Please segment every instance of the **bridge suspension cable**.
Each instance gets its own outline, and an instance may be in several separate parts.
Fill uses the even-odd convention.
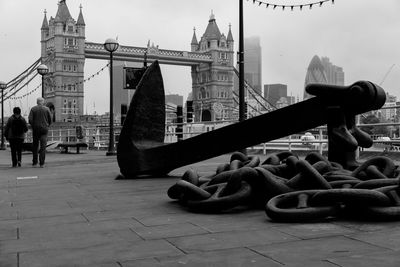
[[[4,101],[12,97],[13,96],[21,90],[33,80],[38,74],[39,73],[35,73],[33,76],[28,79],[29,80],[25,82],[22,86],[15,90],[13,91],[15,92],[8,91],[5,96],[4,99]],[[40,85],[34,89],[35,91]]]
[[[263,114],[262,112],[248,102],[246,102],[246,105],[251,108],[251,109],[259,114],[259,115]],[[238,100],[235,98],[238,98],[238,94],[235,92],[233,92],[233,93],[235,97],[232,99],[238,104],[239,104]]]
[[[37,65],[41,62],[38,60],[23,72],[9,82],[6,89],[7,90],[5,93],[6,97],[9,97],[10,94],[14,94],[20,90],[21,90],[23,86],[17,89],[18,86],[27,78],[34,72],[36,76],[37,72],[35,71],[37,67]],[[25,84],[24,87],[26,84],[25,82]]]
[[[36,71],[33,77],[32,77],[14,92],[11,93],[10,91],[7,92],[4,100],[10,99],[14,100],[19,99],[21,99],[31,94],[42,86],[42,82],[34,88],[28,92],[20,96],[14,97],[13,96],[17,93],[24,87],[28,85],[38,74]],[[81,84],[88,81],[95,76],[100,74],[100,72],[104,71],[105,68],[109,66],[109,63],[108,63],[98,71],[90,76],[89,76],[81,82],[78,82],[73,85],[76,85]],[[48,87],[50,87],[54,88],[56,87],[50,84],[44,84]],[[28,75],[27,75],[22,78],[27,78],[27,76],[33,71],[30,71]],[[57,88],[61,88],[63,86],[57,86]],[[36,67],[32,69],[35,71]]]
[[[40,61],[40,58],[38,59],[30,66],[25,70],[22,72],[17,76],[7,83],[7,88],[14,86],[17,82],[16,80],[18,79],[20,80],[22,79],[19,79],[22,75],[28,72],[30,73],[33,70],[31,69],[36,69],[36,68]]]
[[[253,88],[252,87],[246,79],[245,82],[246,88],[251,89],[249,90],[248,90],[251,95],[252,93],[252,95],[260,105],[264,108],[269,111],[271,111],[271,108],[269,108],[264,105],[255,97],[253,93],[257,94],[261,99],[267,103],[268,103],[268,105],[272,107],[272,110],[277,109],[277,108],[264,97],[256,90]],[[236,75],[239,76],[239,74],[238,70],[234,67],[233,69]]]

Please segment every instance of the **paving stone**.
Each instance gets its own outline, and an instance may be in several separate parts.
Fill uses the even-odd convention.
[[[205,217],[208,215],[198,214],[190,214],[190,216],[187,215],[189,214],[183,213],[174,213],[160,214],[156,214],[150,213],[152,214],[145,214],[145,216],[137,216],[136,214],[135,219],[136,219],[144,225],[148,226],[152,226],[168,224],[172,224],[189,222],[194,221],[199,217]]]
[[[398,266],[399,234],[400,225],[396,222],[356,222],[341,220],[310,224],[290,224],[278,223],[268,220],[263,210],[235,210],[221,214],[206,214],[192,213],[168,197],[166,192],[190,166],[202,173],[213,173],[220,162],[229,162],[229,154],[172,171],[173,177],[167,177],[126,180],[114,180],[119,171],[115,157],[105,157],[105,151],[89,151],[83,155],[51,153],[45,168],[31,168],[27,160],[23,168],[11,168],[1,163],[9,161],[9,152],[0,151],[0,266],[24,266],[101,266],[106,267],[119,266],[273,266],[285,264],[289,266]],[[37,175],[39,179],[19,180],[15,177]],[[26,156],[29,161],[31,156]]]
[[[169,241],[182,250],[188,253],[199,251],[208,251],[232,248],[253,246],[265,244],[269,244],[292,241],[297,239],[283,233],[270,229],[262,229],[264,230],[246,231],[248,230],[208,234],[181,237],[177,238],[168,238]]]
[[[207,231],[199,227],[189,223],[184,223],[180,224],[169,225],[151,226],[147,226],[135,227],[131,229],[144,239],[157,239],[173,237],[184,236],[194,235],[199,234],[208,233]]]
[[[135,227],[138,223],[131,219],[121,219],[119,220],[97,222],[82,222],[65,224],[61,225],[45,226],[37,225],[33,227],[20,227],[19,232],[19,238],[23,240],[34,240],[44,242],[57,239],[64,240],[68,239],[74,236],[81,237],[90,234],[94,234],[105,235],[105,239],[113,235],[116,235],[128,240],[141,240],[135,233],[130,230],[130,227]]]
[[[152,258],[151,259],[147,259],[131,260],[119,262],[120,266],[125,267],[160,267],[162,266],[160,262],[156,259]]]
[[[330,259],[329,261],[339,266],[344,267],[369,267],[367,266],[376,267],[376,266],[383,267],[391,267],[400,266],[400,257],[398,251],[392,251],[388,252],[371,253],[360,255],[354,255],[349,257],[345,257],[333,259]]]
[[[272,260],[245,248],[238,248],[236,249],[219,250],[201,253],[195,253],[177,257],[159,258],[160,263],[164,266],[222,266],[228,266],[233,267],[238,266],[267,266],[280,266],[282,265]]]
[[[42,185],[34,186],[20,187],[16,188],[17,195],[14,201],[32,200],[39,199],[45,199],[49,200],[54,199],[71,199],[71,198],[83,196],[83,192],[79,191],[75,185],[68,184],[62,185],[57,184],[55,185]]]
[[[160,266],[165,267],[188,266],[192,267],[215,266],[244,267],[244,266],[255,267],[270,267],[281,266],[283,265],[245,248],[239,248],[237,249],[230,249],[213,251],[201,253],[192,253],[180,256],[172,257],[159,257],[157,260],[151,259],[121,262],[122,267],[135,267],[139,266],[143,267],[152,266],[158,267]]]
[[[131,207],[132,208],[125,208],[113,210],[109,210],[89,212],[84,212],[83,215],[91,222],[109,220],[127,218],[133,218],[136,214],[137,216],[137,211]],[[143,225],[140,222],[139,225]]]
[[[355,234],[349,235],[351,238],[365,242],[374,245],[392,249],[395,250],[400,250],[400,232],[399,228],[395,228],[395,229],[379,231],[367,232],[362,232]]]
[[[192,223],[202,227],[210,232],[216,233],[219,232],[227,232],[245,230],[257,230],[270,228],[275,224],[272,224],[266,220],[265,212],[259,211],[258,210],[256,214],[243,212],[247,215],[246,217],[231,215],[233,216],[209,216],[202,218],[198,218],[192,222]]]
[[[19,267],[18,264],[18,258],[17,254],[1,254],[1,249],[0,252],[0,266],[3,267]],[[1,248],[1,242],[0,244],[0,250]]]
[[[271,245],[257,246],[252,246],[251,249],[274,260],[283,264],[288,264],[290,265],[298,263],[304,264],[308,262],[322,263],[328,259],[333,259],[343,257],[347,257],[355,255],[362,255],[377,252],[385,252],[389,250],[386,249],[348,238],[344,237],[327,237],[323,238],[311,239],[306,240],[281,243]],[[309,265],[301,265],[304,266],[311,266]]]
[[[111,264],[114,262],[120,262],[138,259],[151,258],[167,256],[175,256],[180,255],[183,253],[164,240],[152,240],[148,241],[127,242],[125,241],[120,242],[106,243],[99,245],[82,248],[58,249],[50,249],[39,251],[29,252],[20,254],[20,267],[37,267],[72,266],[97,266],[102,263]]]
[[[356,230],[329,223],[307,223],[305,224],[281,224],[273,227],[274,229],[302,239],[306,239],[319,237],[326,236],[341,235],[350,234],[356,231]]]
[[[385,221],[375,222],[355,221],[342,221],[338,220],[340,221],[334,221],[332,222],[333,224],[343,226],[351,229],[355,229],[361,231],[369,231],[367,232],[386,230],[398,228],[400,228],[400,224],[396,221]]]
[[[51,232],[51,234],[47,234],[43,230],[38,233],[43,233],[43,236],[31,234],[31,239],[29,235],[23,236],[21,233],[21,238],[17,240],[9,240],[2,245],[2,253],[32,252],[36,251],[58,249],[71,249],[93,247],[100,246],[107,243],[129,241],[139,241],[142,239],[135,233],[129,229],[119,229],[121,230],[110,229],[104,230],[94,229],[90,231],[84,231],[77,229],[61,229],[61,227],[59,232]]]
[[[0,228],[3,227],[17,227],[34,228],[38,226],[45,227],[45,226],[60,225],[79,222],[87,222],[87,221],[83,215],[79,214],[69,214],[71,215],[52,216],[33,218],[20,219],[1,221],[0,219]]]
[[[0,241],[16,239],[18,238],[18,229],[14,227],[8,227],[0,226]],[[1,250],[1,246],[0,248]]]
[[[5,208],[1,208],[0,217],[0,221],[14,220],[18,218],[18,213],[16,209],[12,207],[7,207]]]

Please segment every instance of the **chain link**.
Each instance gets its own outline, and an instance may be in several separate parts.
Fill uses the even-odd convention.
[[[258,156],[247,156],[238,151],[232,154],[229,163],[220,164],[216,169],[215,175],[201,176],[193,169],[187,170],[179,181],[168,189],[168,197],[177,200],[183,205],[196,212],[220,212],[229,210],[238,206],[263,208],[270,219],[278,221],[304,221],[351,216],[359,219],[390,220],[400,220],[400,189],[399,184],[400,170],[390,158],[378,156],[367,160],[352,171],[343,168],[340,164],[328,161],[325,157],[317,152],[311,152],[302,160],[292,152],[286,151],[268,155],[262,163]]]

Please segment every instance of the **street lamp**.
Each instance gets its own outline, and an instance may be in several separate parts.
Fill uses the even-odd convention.
[[[239,76],[239,121],[242,121],[246,119],[245,108],[246,102],[245,104],[245,99],[244,84],[245,86],[244,77],[244,28],[243,7],[243,0],[239,0],[239,49],[238,54]]]
[[[37,67],[37,71],[42,77],[42,91],[41,95],[43,99],[44,97],[44,87],[45,89],[44,81],[44,77],[49,71],[48,67],[44,64],[42,64]]]
[[[2,107],[1,110],[1,141],[0,150],[5,150],[4,137],[4,90],[6,89],[7,85],[5,82],[1,81],[0,80],[1,98]]]
[[[109,116],[110,114],[109,129],[109,141],[108,150],[106,154],[107,156],[116,154],[114,144],[114,131],[113,100],[113,52],[114,52],[118,49],[119,45],[119,43],[114,39],[110,38],[105,41],[104,46],[105,50],[106,50],[111,53],[110,54],[110,109]]]

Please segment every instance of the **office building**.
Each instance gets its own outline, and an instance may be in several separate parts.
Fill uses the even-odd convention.
[[[324,68],[326,74],[327,82],[328,84],[339,85],[343,86],[344,84],[344,73],[342,68],[334,65],[331,63],[328,57],[322,57],[321,60],[321,62]]]
[[[308,67],[305,79],[304,93],[303,100],[307,99],[311,97],[305,90],[306,86],[311,83],[316,83],[336,85],[344,85],[344,73],[342,68],[337,66],[333,65],[327,57],[322,57],[322,61],[316,54],[312,59]]]
[[[389,94],[390,93],[386,93],[386,101],[383,107],[384,107],[384,109],[380,109],[381,119],[382,117],[383,121],[395,121],[397,112],[397,108],[395,107],[397,104],[397,97]],[[389,108],[392,107],[394,108]]]
[[[174,104],[176,106],[183,106],[183,96],[176,94],[167,94],[169,95],[165,95],[165,103],[168,104]]]
[[[262,58],[260,42],[260,39],[257,35],[252,37],[248,37],[244,39],[244,72],[245,72],[244,76],[246,81],[256,90],[261,94],[262,86]]]
[[[115,117],[119,117],[123,114],[126,114],[132,97],[135,91],[131,89],[124,89],[124,67],[133,67],[138,68],[144,65],[141,63],[137,63],[121,61],[113,61],[113,113]]]
[[[283,97],[287,98],[287,85],[285,84],[265,84],[264,87],[264,97],[272,106],[276,107],[278,100],[282,98]]]

